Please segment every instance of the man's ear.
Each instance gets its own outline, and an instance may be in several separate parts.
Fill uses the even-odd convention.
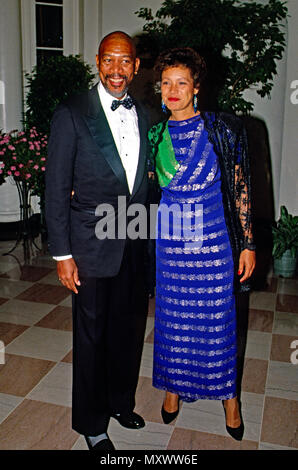
[[[98,54],[96,54],[96,64],[98,71],[99,69],[99,67],[100,59]]]
[[[135,62],[134,73],[137,74],[139,69],[140,63],[140,59],[137,57],[135,60]]]

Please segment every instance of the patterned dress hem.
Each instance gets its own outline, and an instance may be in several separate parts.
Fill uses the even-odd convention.
[[[187,395],[178,393],[177,390],[157,384],[156,383],[155,385],[154,380],[152,384],[154,388],[175,394],[179,395],[179,399],[184,402],[189,403],[194,402],[200,400],[226,400],[234,398],[237,396],[234,392],[229,393],[231,394],[217,395],[199,395],[192,394],[188,397]]]

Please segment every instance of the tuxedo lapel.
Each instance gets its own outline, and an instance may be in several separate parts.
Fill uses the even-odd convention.
[[[136,175],[131,198],[135,195],[141,184],[144,176],[145,167],[146,163],[146,158],[147,154],[146,152],[147,144],[146,146],[147,136],[147,129],[146,120],[138,104],[134,102],[137,111],[139,128],[140,140],[140,146],[139,157]]]
[[[98,95],[97,85],[91,89],[89,93],[89,107],[88,112],[85,118],[88,127],[101,153],[108,163],[116,176],[122,183],[126,189],[128,195],[129,194],[129,190],[125,171],[123,166],[107,120]]]

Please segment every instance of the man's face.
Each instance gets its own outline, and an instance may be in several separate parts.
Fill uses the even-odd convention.
[[[125,95],[132,80],[139,67],[140,60],[135,57],[133,45],[126,38],[112,37],[106,39],[101,46],[99,53],[96,57],[96,62],[99,73],[100,79],[106,90],[109,93],[114,97],[120,99]]]

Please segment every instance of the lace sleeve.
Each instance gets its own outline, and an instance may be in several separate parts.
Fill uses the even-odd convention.
[[[237,155],[236,155],[235,178],[235,200],[236,208],[240,221],[243,232],[243,245],[242,249],[246,249],[255,250],[255,246],[253,238],[251,207],[251,198],[250,177],[247,140],[245,129],[244,128],[240,135],[236,148]]]

